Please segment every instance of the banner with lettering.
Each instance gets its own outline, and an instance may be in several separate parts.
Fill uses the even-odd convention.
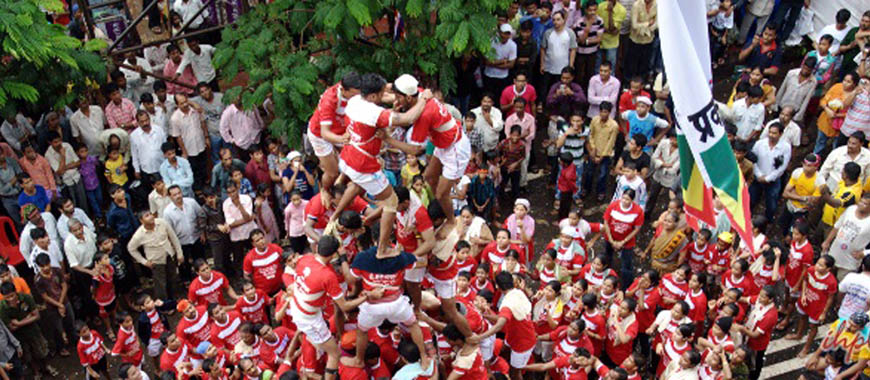
[[[658,21],[664,67],[674,102],[681,167],[683,193],[688,215],[710,225],[716,225],[712,204],[712,192],[716,194],[725,207],[733,228],[744,241],[752,242],[749,194],[718,113],[718,109],[713,100],[711,88],[712,80],[705,2],[694,0],[658,0]]]

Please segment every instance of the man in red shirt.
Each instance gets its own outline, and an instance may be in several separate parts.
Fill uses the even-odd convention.
[[[248,280],[244,280],[242,285],[243,291],[243,296],[238,299],[235,305],[235,310],[241,315],[244,320],[249,322],[266,324],[270,323],[266,308],[272,301],[266,293],[258,289]]]
[[[241,339],[239,328],[243,321],[239,313],[232,310],[228,311],[223,307],[217,304],[213,303],[208,305],[208,311],[212,318],[211,335],[210,342],[221,348],[231,351],[234,350],[236,344]]]
[[[321,178],[321,189],[320,194],[323,207],[332,201],[331,187],[339,176],[338,157],[336,150],[340,151],[343,145],[349,143],[349,136],[346,132],[347,126],[345,115],[345,109],[349,99],[360,93],[360,75],[352,71],[344,75],[340,82],[326,89],[321,96],[317,106],[309,121],[307,135],[315,154],[318,158],[323,174]]]
[[[338,183],[333,185],[331,190],[332,194],[325,206],[322,200],[322,193],[316,194],[307,204],[304,211],[304,215],[305,223],[303,228],[313,251],[316,251],[316,245],[322,235],[325,228],[334,215],[342,213],[336,211],[337,204],[342,195],[348,190],[345,185]],[[369,207],[369,204],[357,195],[346,209],[356,212],[366,217],[372,215],[375,210]]]
[[[479,346],[468,342],[465,336],[456,325],[451,324],[444,327],[442,333],[450,345],[457,348],[455,351],[455,357],[452,363],[452,372],[448,375],[448,379],[463,380],[487,380],[488,374]]]
[[[338,345],[327,325],[323,312],[333,301],[340,311],[346,312],[354,309],[365,301],[368,295],[364,292],[360,297],[352,300],[346,300],[338,276],[329,264],[333,260],[338,258],[340,243],[335,237],[327,235],[320,238],[318,244],[316,254],[305,254],[297,261],[295,282],[290,287],[293,297],[290,310],[290,314],[297,327],[315,347],[326,352],[328,356],[324,380],[335,380],[338,370],[338,364],[340,353]]]
[[[639,340],[641,351],[647,357],[649,356],[651,344],[649,335],[643,333],[652,325],[656,318],[656,307],[660,304],[661,296],[658,288],[659,282],[659,273],[653,269],[647,271],[630,285],[625,294],[626,297],[635,298],[638,302],[637,309],[635,315],[638,322]]]
[[[197,306],[207,305],[211,303],[216,303],[222,306],[227,305],[223,292],[226,291],[230,298],[234,301],[239,298],[226,277],[223,273],[213,270],[210,264],[206,261],[202,259],[196,259],[193,264],[198,276],[191,282],[188,292],[188,299]]]
[[[758,379],[764,364],[765,353],[770,341],[778,316],[778,310],[774,304],[775,288],[771,285],[766,285],[761,290],[744,325],[737,325],[732,328],[744,334],[748,337],[747,346],[756,353],[755,364],[750,374],[750,379]]]
[[[164,372],[171,372],[177,375],[187,375],[192,368],[191,359],[191,354],[193,354],[193,348],[188,344],[171,332],[167,331],[161,337],[161,342],[166,348],[160,356],[160,370]],[[178,374],[178,368],[182,368],[182,374]]]
[[[405,272],[417,265],[418,261],[415,256],[403,250],[398,256],[380,259],[376,255],[376,248],[372,247],[357,254],[352,264],[350,272],[352,276],[361,280],[363,291],[373,296],[368,299],[360,305],[357,320],[358,330],[365,334],[358,334],[356,344],[357,359],[362,359],[368,341],[367,334],[370,329],[378,327],[386,320],[398,324],[404,325],[409,331],[414,342],[422,354],[422,367],[427,368],[430,359],[427,354],[422,331],[416,318],[413,306],[408,297],[403,295],[403,287]]]
[[[644,209],[634,202],[636,194],[632,188],[624,191],[622,197],[608,206],[604,214],[604,232],[607,244],[605,246],[607,253],[612,260],[618,251],[621,265],[620,273],[623,290],[632,283],[634,276],[633,260],[635,243],[635,238],[644,222]]]
[[[197,346],[201,342],[211,339],[211,325],[206,306],[195,306],[187,300],[182,300],[178,302],[177,311],[183,314],[176,327],[176,336],[193,347]]]
[[[409,126],[419,118],[427,101],[433,97],[431,91],[427,90],[420,94],[422,100],[402,114],[382,107],[376,104],[386,99],[387,85],[385,79],[376,74],[364,74],[361,79],[361,94],[349,99],[346,109],[350,139],[347,146],[342,149],[339,165],[339,170],[353,182],[343,195],[336,209],[338,214],[346,208],[356,196],[365,192],[372,195],[379,207],[383,207],[381,218],[377,257],[398,256],[398,251],[389,249],[396,209],[398,202],[392,188],[383,172],[378,158],[383,142],[377,131],[393,126]],[[338,217],[333,213],[333,219]]]
[[[427,209],[416,195],[412,196],[407,188],[400,187],[395,190],[398,201],[396,220],[396,242],[402,251],[409,252],[419,259],[425,260],[435,245],[435,234],[432,221],[429,216]],[[421,294],[420,289],[427,267],[415,267],[406,271],[404,280],[415,309],[419,310]]]
[[[630,81],[630,87],[620,95],[618,106],[618,114],[622,114],[622,112],[636,109],[636,106],[638,97],[644,96],[650,99],[650,94],[646,91],[642,89],[643,85],[643,79],[640,77],[633,77]]]
[[[514,113],[514,100],[519,97],[526,100],[525,112],[535,115],[532,107],[535,107],[537,96],[536,90],[533,85],[528,83],[528,77],[526,72],[521,71],[516,74],[514,80],[514,84],[504,88],[500,95],[499,102],[500,108],[505,118],[506,118]]]
[[[250,234],[250,238],[253,244],[253,248],[246,254],[243,264],[244,278],[254,283],[255,288],[271,296],[278,292],[283,286],[282,280],[284,265],[282,258],[283,250],[279,245],[272,243],[266,241],[264,232],[260,229],[255,229]]]
[[[523,380],[522,371],[528,363],[537,340],[531,313],[532,307],[531,303],[523,291],[514,287],[514,277],[509,273],[502,271],[496,275],[495,281],[499,289],[503,293],[496,323],[485,332],[472,338],[472,342],[478,342],[501,331],[505,331],[505,340],[511,351],[510,362],[510,380]]]
[[[387,143],[409,154],[419,155],[424,153],[427,141],[431,142],[435,148],[423,174],[430,187],[435,190],[435,197],[447,215],[451,216],[446,222],[448,227],[453,225],[455,212],[450,194],[457,181],[464,175],[471,156],[471,144],[462,127],[461,123],[455,119],[438,99],[430,99],[420,102],[418,82],[413,76],[405,74],[395,80],[394,87],[397,91],[396,106],[400,109],[412,109],[420,103],[424,103],[424,108],[420,116],[414,123],[408,137],[408,143],[398,141],[390,137],[386,139]]]

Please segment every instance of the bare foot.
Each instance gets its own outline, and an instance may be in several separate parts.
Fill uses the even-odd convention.
[[[400,251],[393,247],[387,247],[386,249],[382,249],[379,247],[375,257],[378,259],[382,259],[394,257],[398,256],[400,253]]]
[[[789,340],[801,340],[802,338],[802,336],[798,334],[795,332],[796,333],[791,333],[785,336],[784,339]]]
[[[798,357],[801,358],[805,358],[808,354],[808,350],[805,345],[805,347],[798,353]]]
[[[790,321],[788,318],[781,320],[775,327],[775,330],[780,331],[784,330],[787,328]]]

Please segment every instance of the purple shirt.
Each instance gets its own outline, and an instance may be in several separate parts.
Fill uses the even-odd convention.
[[[610,102],[613,107],[612,112],[616,111],[620,86],[620,81],[612,75],[606,83],[602,82],[600,75],[596,75],[590,78],[587,97],[589,104],[587,115],[590,118],[598,115],[600,111],[599,108],[600,104],[604,101]],[[612,113],[610,117],[614,117]]]
[[[79,167],[79,171],[83,181],[85,189],[89,191],[99,188],[99,180],[96,172],[97,160],[96,156],[88,156],[86,160],[82,161]]]
[[[571,96],[557,95],[557,92],[564,84],[560,82],[552,85],[547,96],[547,105],[552,108],[558,110],[560,105],[567,105],[571,106],[586,103],[586,98],[583,90],[581,86],[573,82],[568,85],[573,93]]]

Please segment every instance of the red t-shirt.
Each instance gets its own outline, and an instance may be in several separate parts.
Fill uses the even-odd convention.
[[[320,193],[316,193],[306,205],[303,215],[306,220],[312,220],[314,224],[313,228],[318,231],[321,231],[325,228],[335,211],[333,207],[327,208],[323,207]],[[363,213],[368,206],[368,203],[358,196],[357,196],[346,209],[359,213]]]
[[[513,249],[517,251],[518,253],[522,253],[523,249],[518,246],[514,244],[509,244],[507,248],[503,249],[498,248],[497,244],[494,240],[484,247],[481,253],[481,262],[489,262],[492,267],[496,265],[500,264],[504,261],[504,257],[509,250]]]
[[[203,341],[209,340],[211,337],[211,323],[205,306],[196,307],[197,313],[196,317],[192,321],[185,317],[182,317],[179,321],[176,327],[176,334],[178,338],[186,342],[192,346],[196,346]]]
[[[713,275],[720,275],[726,271],[730,267],[731,263],[730,264],[731,258],[729,252],[726,250],[720,251],[718,247],[714,245],[714,247],[707,251],[708,256],[704,259],[710,262],[710,265],[706,269],[707,272]],[[714,269],[712,265],[716,265],[723,269]]]
[[[142,362],[143,354],[138,337],[134,329],[126,330],[120,326],[115,343],[112,350],[112,355],[121,357],[121,362],[138,365]],[[131,356],[121,356],[122,352],[124,354],[134,354]]]
[[[709,243],[702,247],[698,246],[697,241],[684,246],[683,251],[687,252],[688,259],[688,263],[693,273],[702,273],[706,271],[705,259],[709,256],[713,255],[709,252],[713,249],[713,245]]]
[[[752,296],[757,294],[759,290],[755,285],[755,282],[751,273],[749,272],[744,273],[741,278],[734,278],[730,269],[722,275],[722,283],[726,289],[738,288],[742,290],[744,296]]]
[[[381,170],[380,164],[377,159],[382,146],[382,139],[375,134],[378,130],[392,126],[392,111],[366,100],[362,96],[358,95],[348,100],[346,108],[347,131],[350,132],[350,142],[342,150],[340,156],[342,161],[350,168],[360,173],[375,173]]]
[[[583,367],[579,367],[575,368],[571,366],[570,361],[570,356],[562,356],[554,359],[553,361],[560,374],[564,380],[586,380],[588,375],[586,371]]]
[[[433,225],[429,216],[426,208],[419,204],[414,210],[410,209],[396,213],[396,223],[395,234],[397,243],[401,244],[403,250],[407,252],[414,252],[418,246],[417,234],[432,229]]]
[[[557,181],[557,187],[560,192],[564,193],[573,194],[578,190],[576,182],[577,180],[576,168],[573,163],[567,166],[562,167]]]
[[[637,305],[637,309],[635,313],[641,331],[646,331],[652,324],[655,320],[656,316],[655,311],[660,302],[661,298],[658,287],[651,289],[647,289],[644,293],[644,302]],[[637,277],[628,289],[628,292],[634,292],[639,286],[639,279]]]
[[[113,282],[114,268],[110,265],[108,268],[108,273],[99,272],[97,276],[93,276],[94,287],[93,288],[93,295],[95,303],[100,306],[108,306],[114,301],[116,296]]]
[[[600,365],[596,368],[596,372],[599,374],[599,378],[605,378],[610,371],[611,369],[606,366],[602,364],[598,364]],[[628,376],[627,380],[641,380],[641,378],[638,372],[636,372],[633,374],[628,375]]]
[[[694,322],[704,321],[706,317],[707,307],[707,298],[703,290],[698,289],[697,293],[691,290],[686,295],[685,301],[689,306],[690,309],[687,316]]]
[[[755,287],[756,289],[760,289],[766,285],[770,285],[774,284],[773,278],[774,270],[773,265],[763,264],[762,268],[759,271],[754,277]],[[786,266],[781,264],[778,271],[780,278],[784,277]]]
[[[342,88],[340,82],[326,89],[320,98],[317,106],[309,121],[308,126],[309,133],[321,138],[321,128],[324,126],[328,127],[330,131],[338,135],[343,135],[346,129],[345,122],[345,110],[348,100],[342,96]]]
[[[167,327],[163,323],[158,311],[156,309],[150,312],[146,312],[146,316],[150,319],[149,320],[151,327],[151,332],[150,339],[154,339],[159,340],[163,332],[167,331]]]
[[[178,375],[176,368],[176,364],[190,361],[190,354],[193,353],[193,349],[186,343],[182,342],[182,346],[175,352],[171,352],[168,348],[164,350],[160,357],[160,369],[165,372],[168,371]]]
[[[553,331],[549,333],[549,339],[556,344],[554,344],[553,357],[570,356],[575,352],[577,348],[582,347],[588,350],[590,353],[594,351],[594,347],[589,337],[584,334],[575,339],[570,338],[567,333],[568,326],[559,326]]]
[[[661,376],[662,373],[671,361],[676,360],[678,361],[683,354],[691,349],[692,345],[685,341],[682,346],[678,346],[676,342],[672,339],[667,339],[663,344],[663,354],[657,368],[656,376]]]
[[[83,366],[88,366],[97,364],[102,360],[106,353],[104,350],[102,345],[104,340],[100,334],[96,330],[91,330],[91,336],[89,340],[85,340],[84,338],[80,338],[77,345],[77,349],[80,362]]]
[[[601,286],[606,278],[606,277],[611,276],[616,276],[616,272],[612,269],[606,268],[604,272],[596,272],[592,267],[592,263],[587,263],[581,270],[580,277],[586,280],[589,286]]]
[[[634,229],[642,226],[644,221],[644,214],[643,209],[635,202],[627,209],[622,208],[621,201],[615,201],[608,206],[604,214],[604,221],[607,226],[614,241],[623,241]],[[632,237],[630,240],[626,241],[623,248],[628,249],[634,248],[636,237]]]
[[[365,368],[362,368],[347,366],[339,362],[339,378],[343,380],[369,380],[369,376]]]
[[[762,318],[756,323],[754,329],[762,333],[761,335],[755,338],[748,338],[747,344],[752,350],[759,351],[765,350],[769,344],[773,330],[778,318],[778,310],[774,305],[770,305],[769,309],[764,313]],[[757,304],[752,307],[757,307],[760,305]]]
[[[584,311],[581,316],[586,325],[586,330],[604,338],[606,338],[607,332],[606,320],[604,316],[600,311],[596,310],[593,315]],[[596,338],[589,337],[592,342],[594,350],[591,352],[596,356],[600,355],[603,341]]]
[[[304,335],[301,338],[301,354],[297,362],[297,368],[301,371],[312,373],[324,373],[326,362],[327,357],[324,352],[319,352]]]
[[[628,342],[620,344],[616,344],[617,332],[616,324],[607,327],[607,337],[605,343],[605,348],[608,355],[613,362],[618,363],[622,363],[631,353],[633,345],[634,339],[637,336],[639,327],[637,319],[636,319],[630,324],[629,324],[625,332],[630,338]],[[621,323],[621,319],[617,318],[617,324]],[[633,316],[629,316],[628,318],[633,318]]]
[[[279,327],[273,328],[273,332],[277,335],[277,340],[271,343],[265,339],[261,339],[262,343],[261,347],[261,351],[266,350],[274,357],[283,359],[288,349],[293,338],[293,333],[285,327]]]
[[[399,362],[399,355],[391,335],[382,335],[377,328],[374,328],[369,330],[367,334],[370,341],[378,345],[380,349],[381,357],[389,368],[392,368],[395,364]]]
[[[333,269],[317,260],[313,254],[302,255],[296,266],[296,281],[293,287],[293,297],[295,305],[302,313],[310,315],[315,315],[331,304],[332,300],[342,297],[344,293],[340,285],[340,281],[337,275]]]
[[[829,272],[823,276],[819,276],[816,271],[811,269],[807,272],[806,281],[807,281],[805,289],[799,301],[799,307],[812,319],[817,320],[824,316],[821,315],[829,298],[837,293],[838,288],[836,276]]]
[[[506,87],[500,94],[499,103],[501,105],[513,104],[515,98],[520,97],[526,100],[525,111],[527,114],[532,112],[531,108],[537,99],[536,89],[530,84],[526,84],[522,92],[517,93],[513,84]],[[516,112],[511,106],[503,116],[506,118]]]
[[[483,360],[482,355],[479,349],[475,349],[469,356],[463,356],[458,353],[452,364],[452,370],[460,375],[459,380],[486,380],[488,376],[487,370]]]
[[[505,339],[512,351],[521,353],[531,350],[535,345],[537,340],[534,323],[531,321],[530,316],[522,320],[515,319],[511,310],[507,307],[500,307],[498,316],[508,320],[502,329],[505,333]]]
[[[794,241],[792,241],[786,266],[785,279],[787,284],[791,290],[798,290],[800,285],[800,280],[802,276],[813,264],[814,251],[812,246],[807,239],[803,244],[798,244]]]
[[[246,255],[244,259],[243,266],[244,273],[252,278],[255,288],[269,294],[273,294],[282,288],[283,284],[282,278],[284,266],[281,259],[283,251],[281,247],[276,244],[270,243],[262,253],[256,248],[252,248]]]
[[[384,288],[383,296],[377,300],[366,302],[373,303],[383,303],[392,301],[397,299],[405,292],[403,287],[405,271],[413,268],[415,264],[411,263],[403,269],[399,270],[394,273],[374,273],[356,268],[350,268],[351,275],[362,280],[363,289],[367,291],[371,291],[379,287]]]
[[[663,299],[678,300],[684,300],[689,291],[688,282],[686,281],[677,282],[673,277],[673,273],[668,273],[663,276],[659,285],[659,291]],[[669,309],[673,304],[666,305],[662,304],[663,308]]]
[[[427,138],[429,138],[435,147],[444,149],[450,147],[461,135],[461,124],[453,118],[451,114],[441,102],[434,98],[427,101],[420,116],[414,123],[410,132],[409,139],[409,143],[417,145],[425,145]]]
[[[234,350],[236,344],[241,340],[239,328],[243,321],[241,315],[235,311],[227,311],[228,320],[222,324],[215,320],[212,323],[211,332],[212,336],[210,341],[220,348],[225,348],[230,351]]]
[[[223,291],[229,288],[229,282],[223,273],[212,270],[210,279],[207,281],[203,281],[200,276],[196,276],[189,286],[188,295],[188,299],[197,306],[206,306],[211,303],[216,303],[220,305],[225,305],[227,304],[223,294]]]
[[[235,311],[239,313],[244,320],[254,323],[269,323],[269,319],[266,312],[266,306],[271,303],[269,296],[260,290],[258,289],[255,294],[254,299],[250,300],[243,296],[238,299],[235,305]]]

